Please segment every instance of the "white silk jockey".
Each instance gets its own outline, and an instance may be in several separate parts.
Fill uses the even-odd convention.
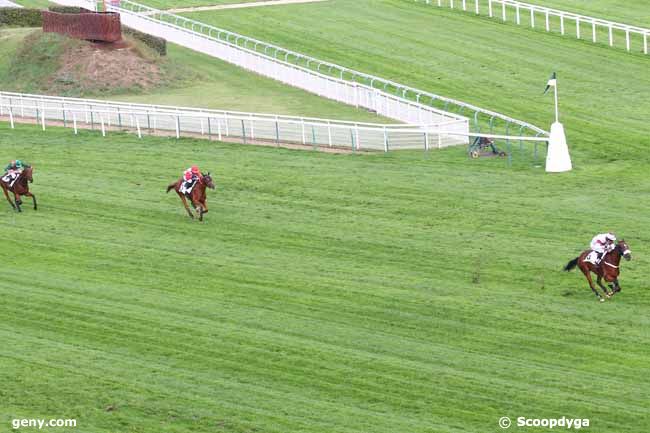
[[[605,254],[613,250],[615,247],[616,238],[614,234],[610,233],[605,233],[597,235],[593,238],[591,242],[590,247],[595,254],[591,253],[587,256],[586,260],[596,265],[600,263]]]
[[[22,168],[20,168],[15,170],[11,169],[7,170],[6,174],[2,177],[2,180],[7,183],[10,187],[14,186],[14,184],[20,175],[23,171]]]

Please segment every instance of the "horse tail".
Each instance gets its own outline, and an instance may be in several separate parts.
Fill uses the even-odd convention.
[[[564,267],[564,271],[566,271],[568,272],[572,270],[577,266],[579,259],[579,257],[576,257],[576,258],[568,262],[566,266]]]
[[[166,194],[167,193],[176,187],[176,183],[176,182],[169,185],[168,186],[166,190]]]

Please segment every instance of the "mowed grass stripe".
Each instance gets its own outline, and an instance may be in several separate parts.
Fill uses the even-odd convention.
[[[593,431],[606,431],[615,422],[633,432],[643,421],[645,354],[648,297],[638,270],[645,264],[643,242],[633,243],[635,261],[625,264],[624,294],[603,306],[596,303],[578,275],[563,275],[558,269],[582,247],[585,236],[570,226],[598,217],[619,221],[620,213],[595,209],[580,197],[598,192],[600,177],[623,173],[616,204],[626,211],[626,230],[642,235],[647,218],[637,199],[648,185],[642,169],[621,161],[596,174],[581,169],[564,177],[549,177],[528,169],[506,169],[501,161],[467,161],[463,149],[381,155],[333,155],[193,141],[111,134],[107,139],[88,131],[75,138],[69,131],[20,125],[14,132],[0,125],[0,141],[6,154],[28,153],[38,170],[34,186],[42,209],[14,216],[6,207],[0,224],[39,255],[28,258],[3,252],[12,268],[0,284],[4,302],[0,328],[13,350],[0,350],[7,372],[19,378],[25,364],[6,361],[17,357],[35,367],[42,364],[51,389],[30,395],[36,384],[28,381],[6,392],[8,407],[17,407],[17,396],[28,398],[31,408],[80,407],[92,432],[136,424],[143,431],[213,430],[225,418],[222,430],[309,431],[460,431],[486,429],[505,411],[605,418]],[[216,173],[218,190],[210,195],[211,210],[204,225],[188,220],[175,197],[164,194],[164,186],[192,159]],[[84,178],[69,166],[84,167],[90,186],[77,191]],[[548,231],[548,253],[540,257],[537,246]],[[598,405],[616,408],[616,415],[599,415]],[[479,283],[472,282],[479,256],[482,260]],[[115,382],[80,380],[99,375]],[[55,393],[76,383],[76,393]],[[576,203],[580,215],[561,210]],[[108,404],[117,404],[117,411],[104,412]],[[559,201],[552,191],[562,190]]]

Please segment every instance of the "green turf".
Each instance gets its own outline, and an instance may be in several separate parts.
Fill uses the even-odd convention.
[[[646,96],[650,81],[648,70],[650,57],[608,48],[546,32],[524,29],[490,19],[400,0],[390,0],[378,4],[370,0],[333,0],[329,2],[278,8],[193,13],[191,17],[365,72],[507,114],[548,129],[553,118],[553,97],[541,95],[552,70],[559,74],[562,119],[572,148],[590,151],[594,158],[609,160],[624,158],[648,159],[646,150],[650,144],[650,124],[646,113],[650,112],[650,101]],[[335,14],[337,19],[327,19]]]
[[[528,3],[538,4],[544,6],[581,14],[632,25],[650,27],[650,12],[647,1],[643,0],[528,0]]]
[[[10,0],[14,3],[28,8],[46,8],[52,3],[46,0]]]
[[[443,151],[362,155],[338,155],[193,141],[120,135],[50,130],[20,125],[13,132],[0,123],[0,161],[21,155],[37,168],[33,188],[41,204],[37,213],[26,204],[23,215],[14,214],[5,202],[0,223],[8,247],[2,249],[0,379],[0,422],[7,426],[12,418],[77,418],[78,429],[44,431],[125,432],[465,432],[496,431],[499,416],[591,418],[590,432],[640,433],[648,424],[648,316],[650,297],[643,273],[649,263],[645,198],[650,186],[645,167],[633,161],[589,166],[561,176],[547,176],[539,169],[505,169],[502,161],[469,161],[460,147]],[[579,275],[561,273],[560,268],[584,247],[596,228],[612,228],[630,240],[635,260],[623,265],[623,292],[610,302],[598,304]],[[203,224],[188,220],[176,196],[164,194],[164,187],[192,162],[214,173],[218,190],[209,194],[210,211]],[[580,167],[589,164],[588,155],[576,152]],[[606,206],[597,205],[606,182]]]
[[[213,6],[229,4],[248,3],[260,1],[261,0],[170,0],[172,1],[164,0],[145,0],[137,3],[143,4],[160,9],[167,9],[202,6]]]
[[[128,101],[211,108],[250,112],[270,113],[385,123],[397,123],[393,120],[384,118],[372,113],[326,99],[257,75],[213,58],[169,44],[167,57],[159,61],[168,79],[163,85],[151,90],[143,90],[139,88],[117,89],[110,93],[83,92],[76,91],[69,96],[99,97]],[[13,91],[41,92],[43,86],[49,86],[49,78],[57,70],[59,61],[57,55],[62,49],[61,38],[47,36],[39,40],[38,46],[28,52],[29,56],[17,57],[17,52],[33,29],[0,29],[0,90]],[[56,40],[58,44],[47,44],[51,40]]]

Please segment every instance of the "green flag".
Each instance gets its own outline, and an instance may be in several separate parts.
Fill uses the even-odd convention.
[[[547,83],[547,85],[545,89],[544,94],[546,94],[551,87],[556,87],[557,83],[557,75],[554,71]]]

